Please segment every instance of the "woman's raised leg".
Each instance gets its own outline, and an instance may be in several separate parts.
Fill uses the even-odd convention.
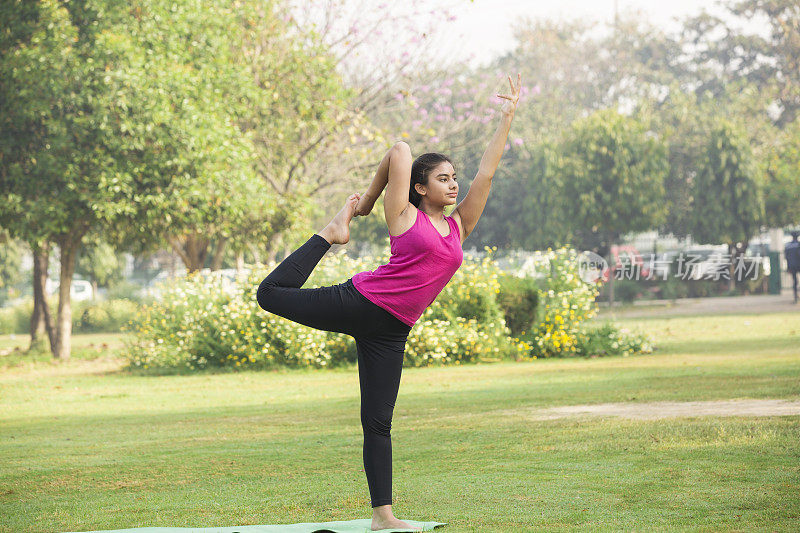
[[[301,246],[286,258],[260,283],[256,296],[259,306],[265,310],[291,320],[316,329],[346,333],[350,334],[352,330],[352,308],[343,296],[341,285],[305,289],[301,288],[319,262],[334,242],[343,244],[349,241],[349,224],[358,200],[358,194],[349,197],[342,209],[323,230],[313,235]]]

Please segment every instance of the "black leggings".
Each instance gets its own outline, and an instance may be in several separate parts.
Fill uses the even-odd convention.
[[[361,402],[361,420],[364,438],[363,445],[363,459],[371,500],[372,507],[391,504],[392,462],[390,429],[393,412],[398,392],[406,341],[411,327],[384,309],[368,300],[352,285],[352,278],[338,285],[300,289],[331,245],[317,233],[282,261],[260,284],[257,293],[257,301],[262,309],[293,321],[316,329],[347,334],[354,338],[357,347]]]

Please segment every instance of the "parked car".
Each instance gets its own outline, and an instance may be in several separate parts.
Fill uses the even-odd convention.
[[[696,280],[729,279],[730,272],[731,257],[726,249],[690,249],[682,251],[684,262],[682,269],[682,278]],[[769,255],[760,255],[758,249],[754,254],[749,248],[744,255],[739,266],[742,271],[738,274],[743,280],[745,276],[751,278],[758,274],[769,275]]]
[[[646,279],[650,276],[649,255],[645,258],[633,245],[615,245],[611,247],[611,252],[614,257],[614,272],[625,269],[631,271],[633,279]],[[601,277],[604,282],[608,281],[610,276],[610,268],[606,267],[603,271]]]
[[[95,295],[92,285],[89,281],[81,279],[73,279],[70,290],[70,299],[73,301],[82,301],[94,299]],[[60,283],[47,278],[45,285],[45,290],[50,295],[58,294]]]
[[[681,252],[676,250],[659,253],[647,260],[652,262],[652,278],[659,280],[667,280],[673,273],[672,264]]]

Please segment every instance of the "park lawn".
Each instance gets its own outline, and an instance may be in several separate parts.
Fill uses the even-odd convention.
[[[537,421],[522,416],[529,408],[588,403],[774,398],[800,399],[800,313],[615,320],[623,327],[651,333],[658,348],[649,355],[404,369],[393,422],[394,512],[399,518],[448,522],[442,531],[615,530],[656,531],[797,530],[800,523],[800,417],[709,417],[644,420],[586,416]],[[150,526],[203,527],[341,520],[370,517],[368,491],[363,471],[358,376],[355,369],[300,370],[148,377],[113,370],[89,371],[84,360],[57,365],[41,362],[0,371],[0,532],[79,531]]]
[[[0,372],[13,368],[18,371],[53,366],[53,358],[49,350],[49,344],[43,345],[43,350],[29,353],[26,352],[30,344],[30,335],[0,335]],[[111,356],[123,346],[124,338],[129,335],[117,333],[93,333],[89,334],[72,334],[72,345],[71,359],[78,361],[90,361]]]

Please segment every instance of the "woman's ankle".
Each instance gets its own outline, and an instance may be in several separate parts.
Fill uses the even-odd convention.
[[[388,518],[393,518],[392,508],[391,504],[373,507],[373,517]]]
[[[327,227],[326,228],[316,233],[318,235],[322,237],[329,245],[333,245],[333,238],[330,233],[329,231],[326,231]]]

